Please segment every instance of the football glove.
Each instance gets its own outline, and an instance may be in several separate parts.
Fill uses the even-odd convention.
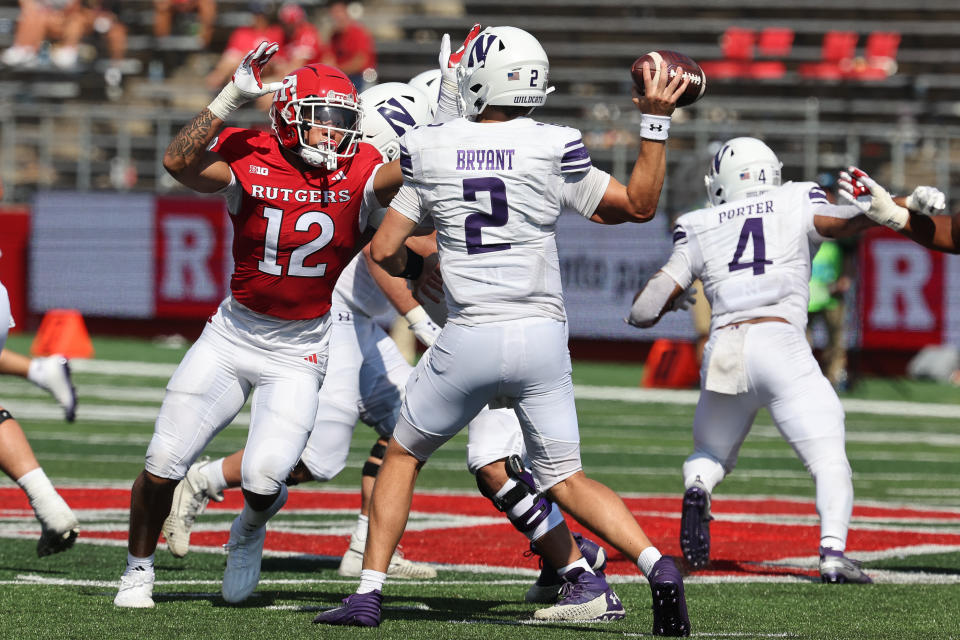
[[[918,186],[914,190],[906,199],[906,205],[909,210],[928,215],[938,215],[944,213],[946,207],[945,194],[934,187],[930,186]]]
[[[430,318],[422,306],[418,306],[405,313],[404,317],[407,321],[410,329],[421,343],[428,348],[432,346],[438,337],[441,330]]]
[[[438,60],[441,72],[441,85],[439,94],[437,114],[434,123],[444,122],[459,117],[463,111],[459,94],[458,77],[458,71],[459,63],[467,48],[480,32],[482,28],[478,22],[471,29],[460,48],[455,52],[451,53],[450,36],[446,33],[442,36],[439,56]]]
[[[909,214],[908,210],[896,204],[887,191],[867,174],[858,168],[850,166],[848,172],[841,172],[838,184],[840,196],[858,208],[869,218],[875,222],[898,231],[904,228],[909,220]]]
[[[690,287],[679,294],[673,301],[668,308],[668,311],[673,311],[688,310],[696,304],[696,289]]]
[[[247,102],[278,90],[283,86],[283,82],[275,82],[264,84],[261,79],[262,69],[279,49],[279,44],[275,42],[271,43],[263,41],[254,49],[248,52],[235,71],[230,82],[226,85],[217,97],[207,107],[215,117],[224,120],[239,107]]]

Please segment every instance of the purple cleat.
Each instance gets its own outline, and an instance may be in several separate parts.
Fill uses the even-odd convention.
[[[525,602],[551,604],[556,602],[564,580],[557,574],[556,570],[546,559],[541,556],[541,572],[536,581],[528,590],[525,596]],[[607,558],[604,548],[588,538],[578,533],[572,533],[574,539],[581,553],[595,573],[602,576],[607,562]],[[530,553],[540,555],[531,542]]]
[[[663,556],[655,564],[648,577],[650,583],[653,599],[653,635],[678,637],[690,635],[690,626],[685,599],[682,577],[673,559],[669,556]]]
[[[353,594],[343,599],[343,605],[339,607],[322,612],[314,618],[313,622],[332,625],[368,627],[378,627],[380,623],[381,613],[382,594],[379,589],[371,592],[362,594]]]
[[[709,521],[713,519],[710,514],[710,494],[698,478],[684,493],[682,505],[680,533],[680,546],[684,557],[693,569],[698,569],[705,567],[709,563],[710,545]]]
[[[872,579],[863,572],[860,562],[847,558],[842,551],[838,551],[830,548],[820,547],[819,551],[820,555],[819,568],[822,582],[840,584],[844,583],[867,584],[872,583]]]
[[[604,622],[625,618],[625,610],[620,600],[607,583],[603,576],[590,573],[580,568],[573,568],[564,577],[560,592],[560,600],[554,606],[535,611],[533,618],[539,621],[570,622]]]

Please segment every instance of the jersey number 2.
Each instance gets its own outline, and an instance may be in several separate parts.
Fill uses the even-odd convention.
[[[313,254],[321,250],[334,238],[335,223],[326,213],[319,211],[304,212],[295,222],[295,231],[307,232],[314,224],[320,225],[320,233],[316,238],[294,249],[290,254],[287,275],[303,277],[324,277],[327,263],[321,263],[311,266],[305,266],[304,262]],[[267,220],[267,226],[264,245],[264,258],[258,262],[259,270],[270,275],[283,276],[283,266],[277,262],[277,258],[283,211],[284,210],[265,206],[262,214]]]
[[[731,272],[749,268],[753,268],[753,275],[759,275],[764,274],[766,265],[772,264],[772,261],[765,259],[765,243],[762,218],[750,218],[745,221],[740,234],[738,244],[733,259],[728,265]],[[747,243],[752,238],[753,248],[753,262],[740,262],[746,249]]]
[[[482,238],[482,228],[487,227],[501,227],[507,223],[509,213],[506,196],[506,187],[502,180],[492,177],[484,178],[468,178],[463,180],[463,196],[465,201],[476,201],[478,192],[489,192],[491,208],[491,213],[473,213],[465,218],[465,238],[468,255],[506,250],[511,248],[510,243],[498,243],[484,244]]]

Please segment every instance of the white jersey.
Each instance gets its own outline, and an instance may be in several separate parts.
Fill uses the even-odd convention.
[[[360,253],[356,255],[341,273],[334,288],[332,296],[332,309],[341,308],[346,308],[356,313],[365,315],[372,318],[390,311],[392,307],[380,288],[373,279],[364,256]]]
[[[687,288],[697,277],[703,281],[704,292],[712,308],[711,330],[736,322],[764,316],[781,317],[802,330],[806,326],[812,256],[823,239],[814,228],[814,215],[850,217],[849,208],[830,204],[821,188],[814,182],[790,182],[760,195],[689,213],[679,217],[673,232],[674,249],[670,259],[662,269],[682,288]]]
[[[401,140],[400,162],[405,184],[390,206],[419,224],[430,214],[437,230],[440,261],[450,322],[467,325],[535,317],[565,321],[558,254],[555,239],[555,222],[562,211],[573,210],[588,218],[595,211],[609,183],[609,175],[592,167],[590,156],[577,129],[540,123],[525,117],[499,123],[478,123],[462,118],[442,124],[419,127],[406,133]]]

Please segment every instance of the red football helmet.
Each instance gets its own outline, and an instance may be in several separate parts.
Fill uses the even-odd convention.
[[[270,113],[273,131],[282,146],[297,153],[310,166],[324,166],[329,170],[335,169],[340,159],[351,157],[356,153],[361,137],[362,113],[356,88],[343,72],[331,66],[320,64],[311,64],[293,71],[283,79],[283,86],[275,93]],[[308,130],[319,127],[323,130],[324,138],[322,142],[312,146],[308,144]],[[340,142],[336,144],[334,134],[342,135]]]

